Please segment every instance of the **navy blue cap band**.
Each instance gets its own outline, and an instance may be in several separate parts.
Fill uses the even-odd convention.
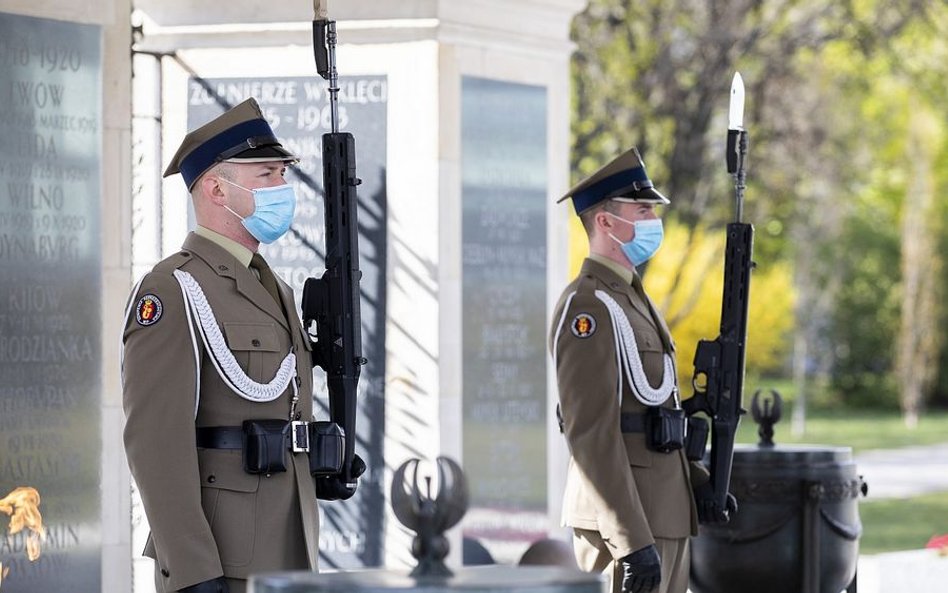
[[[194,150],[182,160],[179,169],[186,184],[189,189],[195,180],[210,167],[218,161],[221,154],[245,142],[249,138],[260,136],[266,136],[273,137],[273,131],[264,119],[252,119],[233,126],[208,140]],[[248,144],[247,149],[252,148]]]
[[[601,201],[609,198],[620,197],[624,189],[631,189],[635,191],[653,186],[643,166],[620,171],[593,184],[572,196],[575,212],[580,213]]]

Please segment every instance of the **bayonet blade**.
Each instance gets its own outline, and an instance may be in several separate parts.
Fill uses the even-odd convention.
[[[313,0],[314,12],[314,20],[327,20],[328,16],[328,0]]]
[[[745,91],[743,81],[739,72],[735,72],[732,82],[730,94],[729,117],[729,121],[728,128],[732,130],[743,130],[743,120]]]

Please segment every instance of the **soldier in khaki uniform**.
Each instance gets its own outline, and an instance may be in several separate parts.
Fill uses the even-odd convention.
[[[569,284],[556,305],[549,342],[556,366],[562,426],[571,454],[564,499],[563,522],[574,529],[574,550],[580,568],[587,571],[609,571],[614,591],[684,593],[688,587],[689,561],[688,538],[697,532],[697,518],[688,462],[682,450],[647,443],[646,431],[660,422],[652,419],[662,413],[665,425],[683,439],[684,431],[674,360],[674,344],[664,320],[645,293],[636,268],[653,255],[662,241],[662,227],[654,206],[670,203],[654,188],[634,147],[570,190],[561,200],[571,197],[588,235],[590,251],[578,277]]]
[[[257,252],[260,243],[273,241],[288,230],[296,206],[292,187],[284,182],[285,163],[297,160],[276,139],[255,101],[250,99],[187,135],[164,175],[181,173],[192,195],[197,229],[188,235],[181,250],[155,266],[138,284],[130,297],[124,331],[123,372],[126,453],[152,530],[144,554],[155,559],[158,592],[241,593],[251,572],[317,568],[318,536],[317,501],[306,452],[285,451],[285,470],[249,474],[243,467],[241,425],[247,419],[313,420],[311,343],[302,330],[291,289],[272,272]]]

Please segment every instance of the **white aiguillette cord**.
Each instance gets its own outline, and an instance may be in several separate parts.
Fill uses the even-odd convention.
[[[243,371],[227,344],[205,295],[197,281],[188,273],[181,270],[174,270],[174,275],[180,284],[189,310],[197,318],[202,340],[211,354],[210,358],[224,383],[239,396],[249,401],[268,402],[277,399],[292,383],[294,394],[294,401],[298,399],[296,381],[296,359],[292,349],[285,357],[272,380],[265,384],[254,381]],[[197,345],[192,332],[192,340],[197,351]]]
[[[668,353],[664,353],[662,383],[657,388],[653,388],[646,377],[632,328],[621,306],[606,291],[596,290],[594,295],[605,304],[610,314],[616,345],[617,357],[619,361],[619,395],[621,399],[623,373],[631,383],[633,395],[643,404],[649,406],[660,405],[676,392],[676,384],[673,360]],[[676,396],[676,408],[678,403]]]

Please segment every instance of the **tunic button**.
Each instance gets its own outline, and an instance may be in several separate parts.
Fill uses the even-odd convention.
[[[168,570],[166,569],[161,569],[161,574],[165,577],[171,576]]]
[[[253,339],[252,342],[251,342],[254,347],[260,347],[261,343],[259,339]]]
[[[216,476],[214,475],[209,475],[207,479],[208,483],[212,483],[216,482]]]

